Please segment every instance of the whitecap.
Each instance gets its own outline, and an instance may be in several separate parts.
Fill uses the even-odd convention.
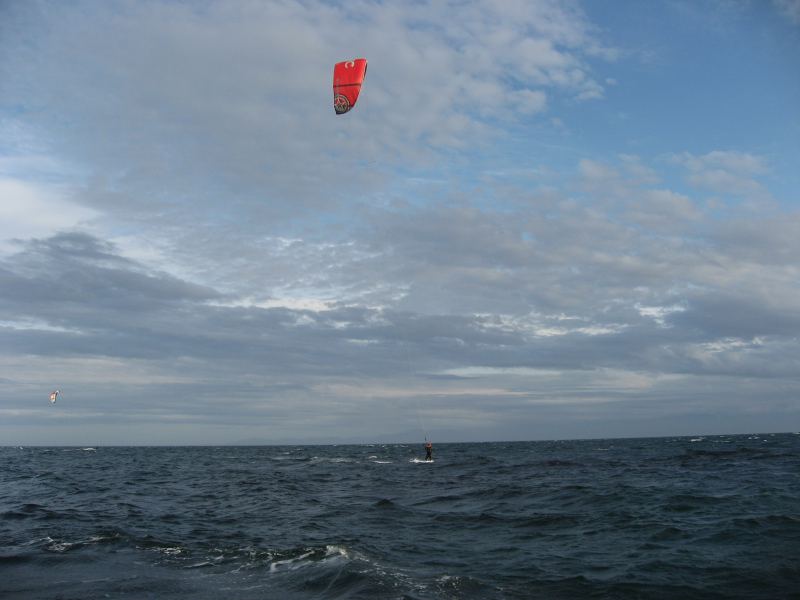
[[[331,557],[341,557],[348,558],[349,556],[347,549],[341,546],[335,545],[326,545],[326,558]]]
[[[56,542],[49,544],[45,549],[56,552],[65,552],[76,546],[78,544],[67,542]]]
[[[347,463],[356,462],[354,459],[345,457],[321,457],[315,456],[311,458],[311,462],[316,463]]]
[[[270,572],[275,572],[279,570],[295,570],[309,566],[316,563],[327,563],[331,561],[336,561],[349,558],[349,554],[346,548],[336,545],[326,545],[324,556],[318,561],[307,559],[319,553],[319,549],[312,549],[299,555],[299,556],[273,562],[270,566]]]
[[[37,538],[24,543],[23,546],[33,545],[37,544],[42,543],[48,544],[54,542],[53,538],[47,536],[43,538]]]
[[[270,572],[274,572],[283,567],[284,566],[291,570],[293,570],[302,566],[297,564],[312,555],[314,551],[309,551],[297,557],[281,560],[273,562],[270,566]]]

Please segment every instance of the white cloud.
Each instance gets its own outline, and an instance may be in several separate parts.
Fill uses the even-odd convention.
[[[516,106],[518,111],[523,114],[531,114],[543,111],[546,106],[546,94],[540,91],[522,90],[511,92],[512,101]]]
[[[677,305],[667,306],[645,306],[637,303],[635,307],[639,312],[643,316],[651,318],[662,327],[667,326],[665,322],[665,318],[674,313],[686,310],[684,306]]]
[[[755,178],[768,173],[768,165],[764,159],[756,155],[733,151],[713,151],[707,154],[699,156],[686,153],[672,157],[674,161],[684,166],[689,171],[687,179],[693,186],[719,193],[732,195],[746,198],[756,201],[769,200],[770,195],[767,189]]]
[[[623,169],[631,180],[639,184],[645,184],[652,185],[660,182],[661,178],[655,169],[644,164],[641,158],[635,155],[623,154],[618,156]]]
[[[20,59],[5,66],[9,101],[35,103],[41,108],[32,121],[51,130],[53,140],[69,146],[73,157],[106,165],[177,187],[180,181],[209,170],[251,188],[310,196],[321,182],[342,184],[341,165],[376,157],[388,162],[416,159],[422,147],[460,146],[488,131],[483,120],[544,111],[546,90],[556,88],[577,97],[595,97],[603,91],[582,57],[599,42],[577,4],[542,1],[514,3],[451,2],[406,5],[293,3],[212,3],[201,8],[178,4],[89,5],[93,26],[86,29],[85,12],[74,5],[48,4],[45,9],[21,10],[21,25],[48,28],[48,35],[24,41],[12,35],[4,45]],[[366,56],[371,62],[358,110],[338,120],[331,118],[330,68],[336,60],[354,54]],[[298,171],[298,165],[315,164],[314,173]]]
[[[97,216],[98,212],[71,202],[66,189],[59,186],[36,183],[0,176],[0,250],[8,252],[14,249],[13,239],[24,239],[50,236],[59,230],[72,228]]]
[[[639,224],[646,226],[654,232],[675,231],[682,231],[685,223],[699,220],[702,216],[702,212],[688,196],[663,189],[642,190],[638,195],[635,201],[630,203],[628,215],[631,220]]]
[[[711,169],[718,169],[736,173],[740,175],[760,175],[769,171],[764,158],[752,154],[734,151],[722,151],[716,150],[700,156],[685,153],[672,157],[677,162],[682,164],[692,172],[701,172]]]

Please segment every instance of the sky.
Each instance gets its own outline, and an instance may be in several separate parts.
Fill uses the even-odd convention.
[[[0,2],[0,445],[225,444],[453,442],[656,436],[799,431],[800,423],[800,0],[674,0],[599,2],[519,0],[381,2],[368,0],[85,1],[7,0]],[[359,56],[369,59],[368,72],[356,108],[338,117],[332,108],[332,64]]]

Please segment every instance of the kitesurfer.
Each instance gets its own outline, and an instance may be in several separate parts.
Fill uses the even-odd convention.
[[[425,460],[427,461],[431,461],[433,460],[432,455],[432,445],[431,441],[426,441],[425,446],[426,456]]]

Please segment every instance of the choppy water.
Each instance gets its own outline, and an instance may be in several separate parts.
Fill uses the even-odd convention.
[[[436,444],[432,465],[409,462],[424,454],[422,445],[281,447],[100,448],[0,448],[0,598],[367,598],[800,598],[800,434],[692,438],[467,444]]]

